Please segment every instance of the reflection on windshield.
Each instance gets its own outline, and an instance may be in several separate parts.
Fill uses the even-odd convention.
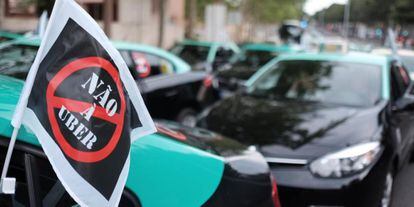
[[[175,54],[183,59],[188,63],[192,65],[199,63],[206,62],[210,48],[210,47],[201,46],[185,45],[179,45],[174,48],[171,51]]]
[[[305,101],[330,103],[357,106],[372,106],[380,99],[381,89],[381,70],[379,66],[363,64],[338,62],[299,60],[293,61],[282,61],[277,64],[254,83],[252,86],[248,88],[247,93],[251,95],[273,99],[283,99]]]
[[[33,62],[37,52],[37,48],[36,47],[17,45],[11,45],[0,50],[0,74],[14,77],[20,79],[25,80],[28,72]]]
[[[268,51],[262,51],[246,50],[246,51],[240,54],[233,57],[231,61],[235,66],[245,66],[257,68],[262,66],[272,59],[277,56],[277,53]]]

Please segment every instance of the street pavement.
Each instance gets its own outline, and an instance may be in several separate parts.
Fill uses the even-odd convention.
[[[404,167],[397,175],[395,179],[393,193],[392,203],[391,207],[405,207],[414,206],[414,163],[410,163],[410,164]]]

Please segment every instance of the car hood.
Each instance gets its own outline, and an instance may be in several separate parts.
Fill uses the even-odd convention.
[[[246,66],[239,65],[235,65],[230,68],[231,69],[226,69],[218,72],[217,75],[218,78],[229,79],[233,79],[248,80],[258,69],[258,67],[254,67],[245,65]]]
[[[382,110],[384,103],[381,103],[374,107],[370,108],[359,108],[329,104],[311,103],[288,101],[278,101],[270,100],[243,95],[236,95],[222,101],[214,106],[204,113],[199,123],[200,125],[249,145],[256,145],[266,157],[271,156],[310,159],[347,146],[358,143],[366,139],[370,139],[380,128],[379,114]]]

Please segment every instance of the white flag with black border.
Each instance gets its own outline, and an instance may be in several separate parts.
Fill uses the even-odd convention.
[[[18,129],[22,123],[33,131],[40,141],[42,147],[59,179],[67,191],[77,203],[83,206],[118,206],[127,178],[129,170],[130,145],[136,138],[155,132],[154,124],[145,106],[136,84],[119,52],[115,49],[97,23],[73,0],[57,0],[54,7],[40,47],[34,62],[30,70],[11,124]]]

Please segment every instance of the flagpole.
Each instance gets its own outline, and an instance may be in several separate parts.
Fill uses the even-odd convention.
[[[1,186],[0,193],[9,194],[14,194],[15,190],[15,178],[6,178],[7,173],[9,166],[12,154],[14,148],[18,133],[20,127],[14,127],[13,130],[12,135],[8,148],[5,160],[2,171],[0,185]]]

